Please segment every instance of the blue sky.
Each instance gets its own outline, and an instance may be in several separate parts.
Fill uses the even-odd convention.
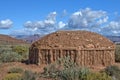
[[[120,36],[120,7],[119,9],[120,4],[120,0],[0,0],[0,34],[7,34],[18,35],[41,34],[46,34],[59,30],[87,30],[99,33],[105,35],[115,35]]]

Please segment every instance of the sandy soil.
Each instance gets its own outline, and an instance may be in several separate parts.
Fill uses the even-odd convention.
[[[8,63],[0,64],[0,80],[4,79],[3,78],[7,73],[10,68],[17,67],[22,68],[24,70],[30,70],[34,72],[38,72],[36,73],[41,72],[43,72],[43,69],[45,65],[37,66],[39,65],[30,64],[28,65],[24,63],[18,62],[10,62],[12,63]],[[97,72],[104,69],[106,67],[100,66],[94,66],[90,67],[92,71],[93,71]],[[120,63],[117,63],[113,64],[120,67]],[[46,79],[42,78],[42,80],[46,80]],[[48,79],[47,80],[51,80],[52,79]],[[41,79],[40,78],[40,80],[41,80]]]

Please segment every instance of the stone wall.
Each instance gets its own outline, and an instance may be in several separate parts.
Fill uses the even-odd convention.
[[[29,49],[31,50],[29,54],[29,59],[30,63],[34,63],[39,65],[44,64],[48,64],[52,63],[58,59],[63,57],[64,56],[70,56],[70,57],[73,61],[79,65],[84,66],[92,66],[96,65],[94,66],[101,65],[106,66],[114,64],[115,60],[114,57],[115,59],[114,52],[116,50],[112,49],[104,49],[106,48],[102,49],[84,49],[80,50],[82,49],[70,48],[64,48],[60,49],[54,48],[56,49],[44,48],[41,49],[35,48],[33,50]]]

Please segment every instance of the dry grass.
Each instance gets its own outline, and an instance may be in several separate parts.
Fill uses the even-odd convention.
[[[9,69],[13,68],[14,66],[14,68],[17,67],[22,68],[24,70],[29,70],[33,72],[38,72],[36,73],[41,72],[43,72],[43,69],[44,65],[38,66],[39,65],[34,65],[30,64],[28,65],[24,63],[18,62],[13,62],[9,63],[4,63],[0,65],[0,80],[2,80],[3,77],[7,74],[8,74]]]
[[[35,72],[40,73],[38,72],[43,72],[43,69],[45,65],[39,65],[41,66],[35,65],[30,65],[32,64],[28,65],[23,63],[17,62],[13,62],[9,63],[4,63],[1,65],[0,66],[0,80],[2,80],[2,77],[3,79],[5,75],[8,74],[9,69],[13,68],[14,67],[18,67],[23,69],[24,70],[32,70],[30,71]],[[97,72],[98,72],[104,69],[106,67],[102,66],[94,66],[90,67],[92,71]],[[116,63],[113,65],[118,65],[116,66],[120,67],[120,63]],[[41,78],[38,80],[47,80],[45,78]],[[47,79],[50,80],[52,79]]]

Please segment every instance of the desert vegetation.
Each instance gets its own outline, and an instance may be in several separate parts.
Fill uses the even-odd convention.
[[[72,61],[71,61],[69,57],[64,57],[66,58],[59,59],[58,62],[57,62],[53,64],[51,64],[44,68],[44,72],[40,75],[42,77],[55,79],[53,80],[112,80],[112,78],[104,72],[93,72],[88,69],[89,68],[81,67],[77,65]]]
[[[30,71],[26,70],[21,69],[23,68],[10,68],[12,69],[8,70],[8,74],[2,79],[5,80],[36,80],[37,78],[37,74],[32,72],[33,71],[28,70]]]
[[[86,67],[81,67],[83,66],[78,65],[72,60],[71,60],[69,56],[67,57],[59,58],[55,63],[47,64],[47,66],[42,69],[44,70],[39,71],[35,70],[34,71],[35,67],[31,66],[31,68],[25,67],[19,66],[15,66],[11,63],[15,62],[15,64],[22,63],[20,62],[24,61],[28,59],[28,54],[29,46],[31,45],[27,44],[29,45],[0,45],[0,74],[4,74],[5,73],[5,75],[0,78],[0,80],[120,80],[120,65],[116,66],[112,65],[113,66],[109,66],[102,70],[96,71],[94,71]],[[118,45],[116,46],[115,59],[116,61],[119,65],[120,59],[120,45]],[[4,72],[3,71],[5,70],[1,70],[6,66],[8,67],[6,68],[5,69],[6,73]],[[8,64],[10,65],[6,65],[6,63]],[[37,69],[40,67],[39,65]],[[23,63],[23,64],[27,65],[24,63]]]
[[[19,61],[20,62],[27,59],[28,57],[28,52],[29,46],[27,45],[0,45],[0,61],[1,63],[10,62],[18,62]]]

